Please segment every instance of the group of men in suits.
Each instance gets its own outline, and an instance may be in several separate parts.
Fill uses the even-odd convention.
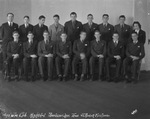
[[[24,24],[18,27],[18,24],[13,22],[14,17],[14,13],[8,13],[7,18],[8,22],[2,24],[1,29],[2,38],[3,42],[2,41],[3,60],[8,62],[7,69],[8,73],[10,74],[10,68],[13,61],[15,68],[15,77],[16,79],[18,74],[17,69],[17,63],[22,61],[24,72],[24,78],[28,80],[29,66],[31,67],[31,79],[34,80],[38,68],[42,79],[45,80],[47,79],[52,80],[54,71],[56,65],[56,70],[59,80],[66,80],[71,69],[72,73],[74,76],[74,80],[79,80],[78,64],[82,63],[82,69],[80,79],[81,81],[85,80],[86,75],[90,73],[90,80],[94,80],[94,72],[96,61],[97,59],[99,66],[98,70],[99,74],[98,79],[102,81],[104,74],[104,65],[106,68],[106,78],[108,81],[112,81],[110,74],[110,67],[111,63],[116,63],[116,71],[114,79],[117,82],[120,76],[120,70],[123,63],[124,74],[123,74],[127,81],[130,81],[127,72],[127,63],[128,65],[131,61],[134,67],[132,79],[136,82],[136,73],[139,61],[145,56],[144,47],[145,39],[145,32],[141,29],[141,25],[137,21],[133,23],[133,30],[129,25],[125,24],[125,17],[126,16],[122,15],[118,18],[120,23],[114,26],[109,23],[108,24],[109,16],[107,13],[102,16],[103,23],[99,24],[99,25],[93,22],[93,14],[88,14],[87,18],[88,22],[84,24],[77,20],[77,15],[74,11],[70,15],[71,20],[66,22],[64,26],[59,23],[60,18],[58,14],[53,16],[54,22],[49,28],[44,24],[45,20],[45,16],[41,15],[39,18],[39,23],[34,26],[29,23],[29,16],[23,16]],[[70,68],[70,64],[72,64],[72,68]],[[9,74],[8,79],[10,79],[10,75]],[[64,67],[62,67],[63,65],[64,62]]]

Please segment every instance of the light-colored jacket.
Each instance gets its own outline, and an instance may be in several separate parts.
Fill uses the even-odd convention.
[[[56,41],[56,42],[62,39],[60,37],[61,33],[65,32],[64,31],[64,26],[60,24],[58,24],[58,26],[57,31],[55,25],[56,24],[53,24],[49,26],[49,30],[50,36],[52,41]]]

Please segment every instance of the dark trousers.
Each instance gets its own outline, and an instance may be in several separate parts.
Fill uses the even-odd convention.
[[[68,58],[64,59],[58,56],[57,56],[55,61],[56,65],[57,75],[62,75],[62,70],[64,71],[63,74],[64,76],[68,76],[69,65],[70,63],[70,58]],[[62,69],[62,66],[63,62],[64,64],[64,69]]]
[[[5,71],[4,67],[5,69],[5,64],[7,63],[5,63],[7,59],[7,53],[4,51],[2,51],[2,69],[3,67],[2,71],[4,72]]]
[[[133,76],[134,77],[136,77],[136,74],[139,63],[139,60],[134,60],[133,62],[132,58],[128,57],[126,58],[125,58],[123,62],[124,74],[128,73],[127,72],[127,71],[129,64],[132,64],[133,68],[132,66],[133,70],[132,68]]]
[[[99,69],[99,76],[103,75],[102,74],[102,71],[104,62],[104,58],[93,57],[93,55],[90,59],[89,63],[90,67],[90,74],[93,75],[95,70],[94,71],[95,67],[95,62],[98,61],[99,65],[98,63]]]
[[[77,74],[78,73],[77,70],[77,66],[80,60],[82,64],[82,72],[80,73],[85,74],[87,73],[87,58],[86,57],[83,59],[79,58],[81,57],[76,56],[73,58],[72,65],[72,70],[73,74]]]
[[[121,59],[118,60],[115,58],[108,57],[106,60],[106,76],[109,77],[110,77],[110,65],[113,63],[117,64],[116,65],[116,70],[115,75],[117,78],[120,74],[120,70],[122,61]]]
[[[3,51],[2,54],[3,60],[4,62],[7,58],[7,52]]]
[[[45,74],[47,71],[48,77],[52,78],[53,74],[53,58],[51,57],[46,58],[48,57],[39,57],[38,61],[40,73],[41,76],[45,76],[47,74]],[[46,72],[45,73],[45,71],[46,71]]]
[[[7,69],[8,76],[10,76],[10,73],[12,65],[13,63],[14,73],[16,75],[18,75],[19,65],[21,59],[19,58],[15,58],[15,59],[12,57],[8,57],[7,60],[6,71]]]
[[[35,76],[37,71],[37,58],[25,57],[24,56],[23,62],[24,76],[28,76],[29,71],[29,67],[31,67],[31,76]]]

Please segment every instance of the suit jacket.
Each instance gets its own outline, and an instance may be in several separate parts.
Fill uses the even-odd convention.
[[[71,20],[67,22],[66,22],[64,26],[65,26],[64,29],[67,34],[68,37],[66,38],[69,40],[73,43],[75,40],[79,39],[79,36],[82,29],[82,23],[81,22],[76,20],[75,24],[75,28],[73,28],[72,21]]]
[[[27,41],[23,43],[23,53],[25,57],[31,57],[29,56],[35,54],[36,56],[37,52],[37,41],[33,41],[33,42],[30,46],[29,41]]]
[[[124,58],[124,43],[122,41],[118,41],[118,43],[116,47],[113,40],[109,42],[108,45],[108,56],[113,58],[115,55],[119,55],[121,58]]]
[[[138,35],[138,42],[141,43],[145,44],[146,38],[146,32],[140,29]],[[135,33],[135,30],[134,31]]]
[[[100,40],[98,43],[96,40],[92,40],[94,41],[91,41],[91,52],[92,56],[97,57],[97,55],[101,55],[100,54],[104,56],[106,55],[106,42],[104,40]]]
[[[97,29],[98,31],[98,25],[96,23],[92,23],[91,29],[88,23],[85,23],[83,26],[83,30],[87,33],[86,40],[90,41],[89,42],[93,40],[95,37],[94,38],[94,33]]]
[[[79,39],[75,41],[73,45],[73,54],[74,52],[76,56],[80,57],[80,53],[84,53],[86,56],[87,58],[90,54],[90,45],[89,41],[85,40],[84,40],[82,43],[80,39]]]
[[[43,40],[39,42],[38,45],[38,55],[41,57],[46,55],[50,53],[54,55],[55,55],[55,43],[53,41],[49,41],[49,44],[46,44],[44,40]]]
[[[11,58],[13,54],[19,54],[19,57],[22,56],[22,46],[21,42],[18,42],[10,41],[7,46],[7,51],[8,59],[10,56]]]
[[[72,52],[72,45],[71,41],[67,41],[64,43],[61,41],[59,41],[58,43],[57,41],[56,52],[59,57],[61,57],[66,54],[68,54],[71,58]]]
[[[126,50],[126,54],[129,58],[131,55],[139,57],[140,59],[144,58],[145,54],[144,46],[143,43],[138,42],[135,44],[132,42],[130,42],[127,46]]]
[[[129,37],[130,38],[131,31],[131,27],[129,25],[125,24],[124,25],[123,30],[120,25],[121,24],[117,24],[116,26],[115,24],[114,30],[116,33],[117,31],[119,35],[119,39],[126,45],[128,42]]]
[[[33,27],[34,39],[35,40],[38,42],[43,40],[44,38],[43,37],[43,33],[44,31],[48,31],[48,27],[45,25],[44,25],[41,27],[40,28],[38,23],[37,25],[36,25]]]
[[[13,22],[13,26],[10,27],[8,23],[8,22],[4,23],[3,23],[1,27],[1,31],[2,43],[2,49],[5,53],[7,50],[7,48],[8,42],[13,40],[13,38],[12,34],[14,31],[18,31],[18,24],[14,23]]]
[[[28,32],[33,32],[33,25],[29,24],[27,28],[25,28],[25,24],[21,25],[19,28],[20,38],[21,42],[25,42],[28,41],[27,34],[28,36]]]
[[[64,28],[63,25],[59,24],[58,25],[57,31],[55,25],[56,24],[52,24],[51,26],[50,24],[49,30],[50,36],[52,41],[56,42],[61,40],[60,36],[62,32],[63,33],[64,32]]]
[[[105,28],[102,22],[100,25],[99,23],[99,30],[101,34],[101,40],[102,38],[105,42],[106,40],[107,45],[108,43],[109,42],[112,40],[112,35],[114,31],[114,29],[113,25],[112,25],[108,23],[106,27]]]

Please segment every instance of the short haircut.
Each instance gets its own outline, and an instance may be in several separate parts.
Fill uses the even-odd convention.
[[[61,35],[64,34],[68,35],[67,34],[66,32],[62,32]]]
[[[33,32],[29,31],[28,34],[29,35],[30,34],[34,35]]]
[[[141,30],[141,25],[138,21],[134,21],[133,24],[134,27],[134,24],[137,24]]]
[[[53,18],[56,17],[59,19],[60,19],[59,15],[57,14],[56,13],[53,17]]]
[[[46,30],[42,33],[45,34],[43,33],[48,33],[48,34],[50,33]]]
[[[108,17],[110,16],[107,14],[103,14],[102,18],[103,17],[105,16]]]
[[[100,34],[101,34],[99,30],[97,30],[93,33],[95,34],[96,32]]]
[[[29,19],[29,16],[25,15],[27,16],[22,17],[25,18]]]
[[[45,20],[45,16],[44,15],[40,15],[42,16],[39,16],[39,20],[41,20],[43,17]]]
[[[11,14],[14,18],[14,14],[10,12],[11,13],[7,13],[7,16]]]
[[[88,14],[87,17],[92,16],[93,18],[93,15],[92,14]]]
[[[72,12],[71,11],[70,16],[73,15],[77,16],[76,12]]]
[[[113,32],[113,36],[114,34],[118,34],[119,36],[119,33],[117,32]]]
[[[121,15],[120,14],[119,19],[122,18],[126,19],[125,15]]]
[[[81,31],[80,34],[85,33],[87,32],[85,31]]]
[[[131,35],[134,34],[138,35],[138,33],[134,31],[131,33]]]
[[[15,31],[11,34],[15,35],[13,34],[19,34],[19,32],[18,31]]]

